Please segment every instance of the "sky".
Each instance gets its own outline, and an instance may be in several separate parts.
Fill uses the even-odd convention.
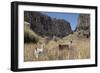
[[[43,14],[45,14],[53,18],[59,19],[63,19],[69,22],[70,22],[70,23],[72,30],[75,30],[76,26],[78,22],[78,20],[79,14],[77,13],[62,13],[58,12],[60,13],[56,12],[43,12]]]

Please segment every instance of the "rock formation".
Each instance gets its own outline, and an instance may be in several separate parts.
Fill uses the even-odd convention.
[[[89,33],[90,29],[90,15],[88,14],[80,14],[77,27],[76,28],[77,31],[82,30],[88,31]]]
[[[30,28],[36,33],[41,36],[45,36],[52,37],[54,36],[62,38],[63,37],[71,33],[72,31],[71,27],[69,22],[62,19],[51,18],[51,17],[46,15],[39,12],[37,12],[25,11],[24,14],[24,21],[28,22],[29,24],[30,22]]]
[[[80,14],[78,21],[78,24],[75,31],[78,32],[79,32],[88,37],[90,36],[90,15],[88,14]]]

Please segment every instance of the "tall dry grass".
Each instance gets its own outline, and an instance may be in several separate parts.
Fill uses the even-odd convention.
[[[79,39],[73,38],[73,44],[74,44],[72,49],[68,49],[66,48],[62,50],[59,50],[58,45],[62,43],[68,43],[70,39],[69,40],[67,36],[67,40],[66,38],[62,39],[61,39],[56,42],[54,40],[50,40],[49,43],[46,43],[44,48],[44,52],[42,54],[41,53],[37,59],[34,53],[35,49],[38,45],[39,44],[34,44],[32,43],[28,44],[24,44],[24,60],[25,62],[30,61],[38,61],[53,60],[65,60],[80,59],[86,59],[90,58],[90,40],[85,38],[81,39]],[[42,41],[43,44],[44,42],[44,40],[40,40]],[[71,38],[72,40],[72,37]]]

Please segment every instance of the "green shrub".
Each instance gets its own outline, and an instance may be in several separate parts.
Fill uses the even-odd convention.
[[[39,38],[29,27],[25,26],[24,29],[24,43],[37,43],[39,40]]]

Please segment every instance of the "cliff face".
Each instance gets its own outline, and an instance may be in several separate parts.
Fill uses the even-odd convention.
[[[88,14],[80,14],[77,27],[76,26],[76,31],[80,31],[81,30],[85,31],[90,32],[90,15]]]
[[[30,23],[30,27],[33,31],[39,35],[44,36],[53,37],[54,36],[59,37],[63,37],[71,33],[72,31],[71,27],[69,22],[64,20],[58,19],[54,19],[48,16],[38,12],[25,11],[24,14],[24,21],[29,22]]]
[[[80,14],[78,22],[78,24],[75,31],[77,32],[81,32],[83,35],[84,36],[88,37],[86,38],[90,37],[90,15],[88,14]]]

